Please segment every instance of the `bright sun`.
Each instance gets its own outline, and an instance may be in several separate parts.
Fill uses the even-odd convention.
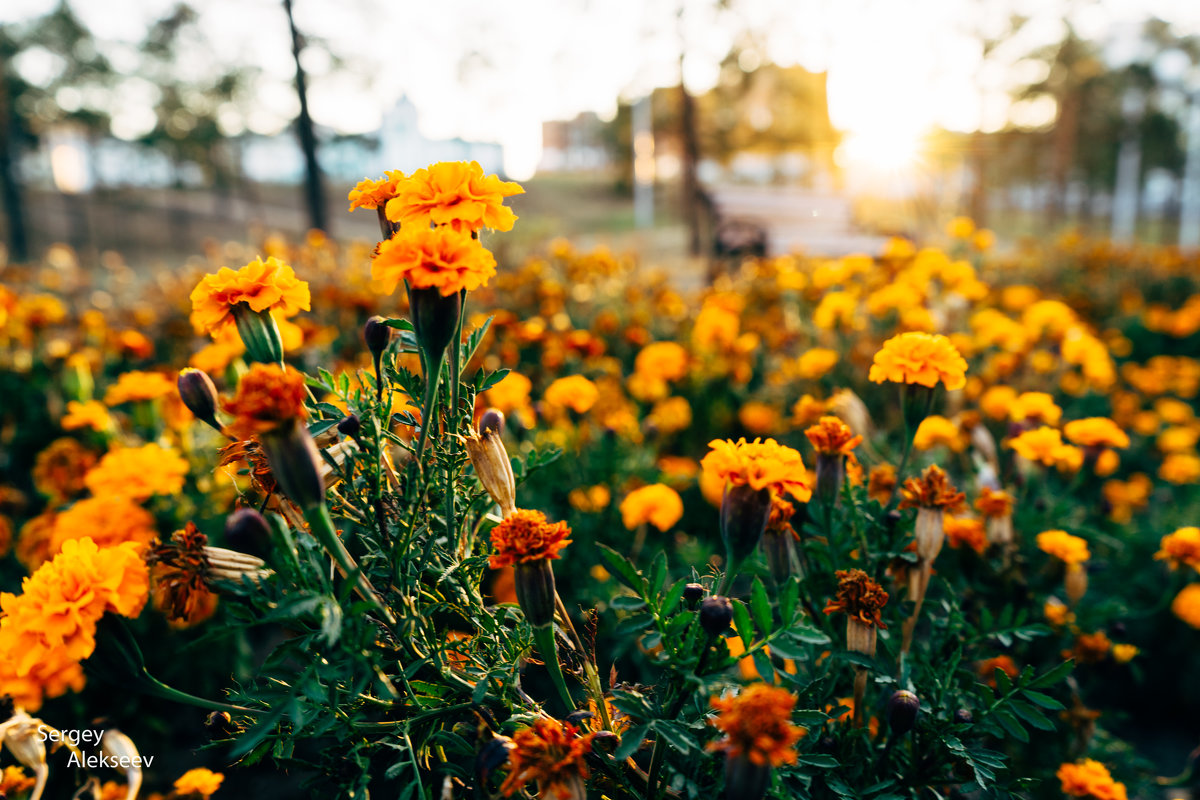
[[[850,131],[835,153],[835,160],[839,166],[845,169],[882,173],[908,172],[915,166],[921,154],[922,136],[920,131],[903,129],[887,126],[865,131]]]

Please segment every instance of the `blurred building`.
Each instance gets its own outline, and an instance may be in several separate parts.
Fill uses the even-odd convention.
[[[611,167],[614,162],[614,155],[607,142],[606,132],[610,124],[601,120],[597,114],[589,111],[581,113],[571,120],[561,121],[550,121],[542,123],[542,156],[538,166],[538,172],[574,172],[602,170]]]
[[[403,97],[384,116],[378,136],[379,146],[375,161],[368,169],[361,171],[358,177],[382,174],[385,169],[398,169],[409,172],[438,161],[478,161],[485,173],[503,174],[503,146],[494,142],[475,142],[457,138],[438,140],[428,138],[419,130],[417,109],[407,97]]]

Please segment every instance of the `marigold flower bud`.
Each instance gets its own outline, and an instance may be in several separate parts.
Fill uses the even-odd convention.
[[[355,414],[349,414],[338,422],[336,427],[340,434],[357,439],[361,432],[361,419]]]
[[[957,724],[971,724],[973,721],[973,714],[969,709],[961,708],[955,711],[953,715],[953,721]]]
[[[463,292],[457,292],[445,297],[437,288],[417,289],[413,288],[409,293],[412,321],[420,346],[430,360],[431,370],[436,364],[456,334],[463,307]]]
[[[750,484],[735,484],[727,487],[723,497],[721,512],[721,530],[729,555],[728,569],[735,569],[738,564],[751,554],[759,542],[766,527],[771,509],[771,495],[769,489],[754,489]]]
[[[270,549],[270,531],[268,523],[261,513],[252,508],[242,508],[235,511],[226,518],[224,529],[226,542],[234,548],[255,555],[265,555]]]
[[[314,442],[305,425],[299,420],[293,420],[278,428],[260,435],[260,441],[274,477],[286,496],[303,509],[308,510],[316,507],[324,502],[325,490],[319,467],[321,460]]]
[[[685,587],[683,594],[683,599],[689,608],[695,609],[705,595],[705,588],[702,584],[696,583],[688,583]]]
[[[699,619],[703,630],[711,637],[716,637],[721,635],[729,629],[732,621],[732,606],[730,601],[727,597],[719,596],[712,596],[703,600],[700,605]]]
[[[1066,595],[1072,606],[1076,605],[1086,593],[1088,586],[1088,575],[1086,567],[1080,563],[1067,564],[1064,579],[1064,588]]]
[[[183,403],[195,417],[220,432],[222,427],[216,420],[218,397],[214,383],[205,372],[192,368],[186,368],[180,371],[177,381],[178,392]]]
[[[499,409],[493,408],[488,408],[480,418],[478,429],[481,433],[493,432],[499,435],[503,433],[505,424],[505,415]]]
[[[241,731],[241,727],[236,724],[229,713],[224,711],[213,711],[206,717],[204,726],[211,741],[218,741],[231,738]]]
[[[550,559],[537,559],[515,563],[514,568],[514,582],[518,603],[530,625],[536,628],[549,626],[553,622],[556,605],[556,587],[552,565]],[[554,654],[542,654],[551,658]]]
[[[392,328],[386,324],[386,320],[380,316],[373,316],[365,323],[363,331],[364,339],[368,349],[375,359],[380,359],[390,342],[392,334]]]
[[[916,694],[906,690],[898,690],[890,696],[887,706],[887,719],[893,735],[903,735],[913,728],[920,709],[920,701]]]
[[[783,584],[792,573],[792,545],[793,537],[790,532],[782,531],[768,530],[764,535],[761,541],[761,548],[768,564],[769,570],[776,583]]]
[[[476,473],[481,483],[492,498],[500,506],[502,518],[507,518],[516,511],[516,493],[515,477],[507,451],[497,430],[492,429],[483,429],[481,434],[474,431],[469,431],[463,442]]]
[[[832,453],[818,452],[816,460],[816,484],[815,493],[819,501],[827,507],[836,504],[839,492],[845,478],[845,455],[841,453]]]
[[[240,337],[251,360],[262,363],[281,363],[284,355],[282,339],[278,326],[269,309],[254,311],[244,302],[233,304],[232,313]]]

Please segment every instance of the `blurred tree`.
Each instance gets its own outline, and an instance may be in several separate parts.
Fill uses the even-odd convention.
[[[328,219],[326,211],[322,177],[317,157],[317,145],[313,122],[309,112],[306,73],[301,60],[301,53],[303,49],[303,39],[295,23],[292,0],[283,0],[290,30],[293,57],[295,62],[295,79],[299,110],[296,122],[298,136],[305,161],[306,175],[306,199],[309,216],[310,227],[329,232]]]
[[[23,261],[29,257],[28,226],[19,171],[19,154],[26,148],[35,148],[50,129],[68,122],[77,124],[87,131],[95,132],[107,129],[108,114],[101,104],[107,100],[107,92],[89,90],[106,88],[116,76],[110,64],[98,50],[92,35],[64,0],[53,11],[27,22],[0,25],[0,195],[8,222],[10,258]],[[40,62],[41,69],[32,78],[21,66],[21,60]]]

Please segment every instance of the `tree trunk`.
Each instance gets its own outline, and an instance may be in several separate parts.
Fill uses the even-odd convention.
[[[0,61],[0,194],[8,224],[8,234],[9,259],[18,262],[28,261],[29,248],[22,193],[16,173],[17,164],[15,115],[4,78],[8,65]]]
[[[1054,130],[1054,154],[1051,197],[1048,218],[1052,225],[1060,223],[1065,216],[1067,189],[1075,159],[1078,138],[1080,101],[1078,89],[1071,87],[1066,90],[1060,101],[1060,112]]]
[[[681,183],[684,220],[689,229],[689,253],[693,256],[699,256],[704,252],[702,235],[703,221],[703,203],[697,176],[697,168],[699,157],[699,150],[695,116],[695,100],[685,87],[682,77],[678,88],[680,99]]]
[[[329,232],[321,174],[316,154],[317,144],[313,125],[308,106],[306,75],[301,63],[301,37],[296,27],[293,14],[292,0],[283,0],[292,38],[292,50],[296,68],[296,87],[300,109],[296,124],[299,138],[305,161],[306,171],[305,191],[310,227]]]

